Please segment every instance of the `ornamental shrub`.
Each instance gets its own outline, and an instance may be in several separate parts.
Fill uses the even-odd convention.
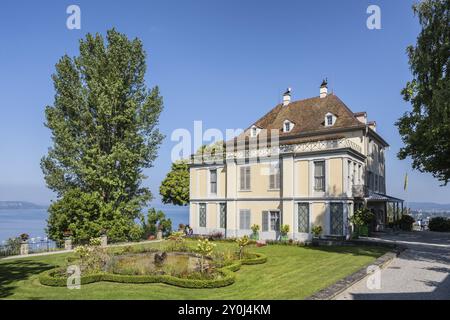
[[[428,226],[430,231],[443,232],[450,232],[450,219],[443,217],[435,217],[431,219],[430,220]]]

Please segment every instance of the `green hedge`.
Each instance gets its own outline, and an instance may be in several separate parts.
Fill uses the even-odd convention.
[[[217,270],[220,276],[216,279],[211,280],[189,279],[185,279],[167,275],[125,275],[106,273],[89,274],[81,277],[81,284],[87,284],[95,282],[104,281],[122,283],[134,283],[138,284],[147,283],[163,283],[180,287],[191,288],[215,288],[227,286],[233,284],[235,281],[235,271],[238,271],[242,265],[252,265],[265,263],[268,259],[265,255],[258,253],[253,253],[254,257],[237,261],[232,264]],[[49,286],[67,286],[67,278],[55,276],[55,273],[61,269],[57,268],[43,272],[39,276],[39,280],[41,284]]]

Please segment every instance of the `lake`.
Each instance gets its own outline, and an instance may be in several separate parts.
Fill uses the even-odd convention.
[[[46,221],[48,214],[46,209],[10,209],[8,210],[0,210],[0,243],[5,240],[12,237],[16,237],[23,233],[29,234],[31,238],[42,237],[40,238],[46,237],[45,229],[46,227]],[[186,207],[163,206],[165,207],[154,207],[158,210],[162,210],[166,215],[166,217],[172,219],[172,228],[177,230],[179,223],[188,224],[189,220],[189,208]]]

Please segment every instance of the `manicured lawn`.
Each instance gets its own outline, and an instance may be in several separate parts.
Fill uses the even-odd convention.
[[[5,299],[302,299],[367,265],[386,252],[386,249],[377,247],[331,247],[325,248],[273,245],[260,248],[250,247],[249,251],[265,253],[268,257],[268,261],[263,265],[243,266],[237,273],[236,282],[231,286],[214,289],[186,289],[163,284],[125,284],[102,282],[84,285],[78,290],[70,290],[64,287],[48,287],[40,284],[37,275],[41,272],[59,265],[65,265],[66,254],[61,254],[24,259],[6,260],[0,260],[0,298]],[[218,243],[220,249],[236,246],[231,243]]]

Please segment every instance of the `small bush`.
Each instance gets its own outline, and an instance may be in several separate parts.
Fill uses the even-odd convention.
[[[429,224],[428,226],[430,231],[443,232],[450,232],[450,219],[443,217],[435,217],[431,219],[430,218]]]
[[[404,214],[399,221],[399,226],[401,230],[406,231],[411,231],[413,227],[413,224],[415,221],[413,217],[409,215]]]
[[[323,230],[322,226],[318,225],[314,225],[316,226],[313,226],[311,232],[312,230],[312,232],[315,237],[319,237],[322,234]]]

